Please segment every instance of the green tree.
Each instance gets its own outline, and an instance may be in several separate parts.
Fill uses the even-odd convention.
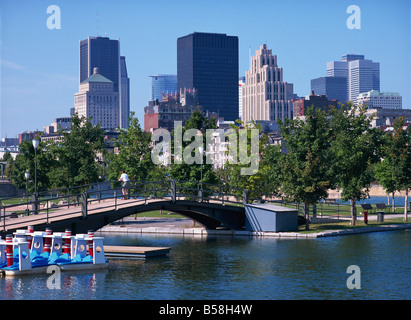
[[[126,130],[122,129],[115,144],[114,144],[118,152],[107,154],[108,166],[108,178],[112,181],[117,181],[121,174],[122,170],[125,170],[131,180],[143,181],[150,180],[152,176],[156,175],[156,178],[159,178],[157,169],[151,159],[151,134],[146,132],[141,128],[138,119],[134,116],[135,112],[132,112],[129,120],[129,126]]]
[[[15,161],[11,165],[9,169],[10,176],[12,179],[14,185],[19,189],[26,189],[26,182],[25,173],[28,169],[30,174],[29,192],[35,192],[35,151],[32,142],[25,140],[20,145],[20,152],[16,157]],[[37,191],[44,191],[51,188],[51,183],[49,173],[57,164],[49,151],[49,145],[45,142],[40,142],[36,152],[37,154]]]
[[[281,189],[283,178],[282,165],[286,156],[286,155],[282,150],[282,145],[271,145],[267,144],[263,149],[262,154],[259,171],[260,171],[262,177],[261,184],[261,191],[267,195],[282,196]]]
[[[7,150],[4,154],[2,160],[3,162],[7,162],[5,166],[3,166],[3,175],[9,177],[9,169],[12,165],[14,161],[13,156],[12,158],[11,152]]]
[[[198,193],[194,189],[201,187],[201,183],[206,184],[214,184],[218,181],[212,165],[206,162],[206,129],[216,129],[215,119],[211,119],[205,118],[200,111],[194,111],[183,127],[181,129],[181,137],[176,137],[181,140],[181,154],[177,149],[177,145],[175,145],[175,140],[172,140],[171,145],[172,146],[171,150],[174,155],[174,160],[169,167],[169,174],[172,179],[190,181],[179,184],[185,187],[193,190],[185,190],[184,193],[196,195]],[[190,141],[185,141],[181,138],[191,129],[197,130],[197,136],[193,136]],[[195,157],[198,152],[198,160],[193,163],[188,163],[187,161],[189,156]],[[199,147],[192,147],[192,144],[197,140]],[[173,131],[173,135],[180,135],[175,128]],[[204,149],[201,156],[201,147]]]
[[[248,194],[249,200],[260,198],[265,194],[269,193],[273,193],[269,186],[266,175],[269,163],[263,161],[261,156],[268,144],[268,136],[263,132],[261,124],[252,122],[247,124],[240,122],[240,126],[230,125],[231,134],[227,134],[229,145],[229,150],[227,150],[228,160],[220,174],[228,177],[227,184],[233,189],[228,192],[241,196],[243,195],[243,190],[247,190]],[[237,148],[236,152],[230,155],[232,148]],[[241,137],[242,133],[246,139],[241,142]],[[258,141],[254,141],[257,136]]]
[[[331,146],[333,161],[333,170],[337,186],[342,192],[342,199],[346,201],[350,200],[351,215],[352,219],[350,224],[355,225],[356,217],[356,201],[366,198],[370,184],[374,178],[373,166],[379,162],[380,130],[371,127],[372,117],[368,117],[365,113],[366,109],[364,106],[357,107],[349,103],[339,110],[335,112],[332,118],[332,123],[333,141]]]
[[[305,120],[293,119],[285,119],[283,123],[280,119],[279,123],[282,135],[285,142],[286,153],[281,162],[280,167],[282,178],[282,182],[281,191],[289,198],[294,201],[303,203],[303,210],[306,220],[306,229],[309,229],[309,205],[314,205],[321,199],[328,197],[328,191],[333,185],[331,166],[331,151],[330,153],[331,139],[330,120],[324,111],[311,107],[308,108],[305,116]]]
[[[54,188],[64,188],[85,185],[98,182],[101,170],[98,158],[104,154],[105,147],[104,142],[104,132],[99,125],[93,127],[90,121],[83,116],[80,118],[76,113],[71,120],[71,127],[69,132],[64,132],[62,140],[54,143],[50,145],[50,151],[56,161],[58,161],[58,166],[54,166],[49,174],[50,180]],[[79,192],[82,191],[78,189],[73,192]]]
[[[382,155],[383,159],[380,164],[377,165],[377,177],[381,183],[388,192],[402,191],[405,190],[404,221],[408,221],[407,212],[408,190],[411,186],[411,139],[409,133],[404,128],[405,117],[402,117],[395,120],[393,125],[394,129],[393,133],[387,132],[384,136],[384,142],[382,148]]]
[[[397,185],[394,177],[393,170],[393,166],[389,158],[384,158],[380,162],[376,164],[374,168],[375,176],[380,184],[382,185],[387,193],[392,193],[393,195],[392,208],[392,212],[395,212],[394,195],[395,191],[397,191]]]

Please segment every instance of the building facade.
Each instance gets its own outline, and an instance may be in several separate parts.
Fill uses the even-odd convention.
[[[402,109],[402,97],[399,93],[387,92],[380,92],[375,90],[371,90],[371,91],[360,94],[357,99],[358,104],[364,104],[370,109],[374,108],[391,109]]]
[[[100,74],[98,68],[94,68],[94,74],[80,83],[79,92],[75,94],[75,111],[80,117],[83,116],[88,119],[92,117],[90,121],[94,127],[99,124],[102,129],[114,129],[120,126],[120,117],[119,106],[120,104],[119,93],[114,90],[114,83],[110,80]]]
[[[161,101],[157,99],[153,101],[149,101],[149,105],[144,108],[144,130],[147,132],[152,132],[156,129],[161,128],[167,129],[170,133],[174,128],[174,121],[181,121],[183,125],[190,117],[193,112],[197,110],[201,112],[203,111],[202,107],[197,105],[197,94],[195,89],[191,89],[189,90],[180,90],[180,95],[173,93],[165,94],[164,92]]]
[[[301,117],[305,116],[306,109],[310,107],[314,105],[314,107],[322,110],[327,111],[332,107],[338,108],[338,100],[329,100],[326,95],[315,95],[313,90],[310,95],[304,98],[291,100],[293,101],[293,117]]]
[[[395,120],[400,118],[404,118],[404,127],[406,128],[411,127],[411,109],[393,109],[373,108],[368,108],[365,115],[372,118],[371,126],[379,128],[384,130],[393,126]]]
[[[267,48],[264,43],[257,52],[255,56],[251,57],[251,63],[250,70],[246,71],[246,79],[245,83],[242,87],[242,121],[247,122],[254,120],[278,121],[278,119],[291,118],[292,112],[293,84],[283,81],[283,68],[277,66],[277,56],[272,54],[272,50]]]
[[[359,94],[373,90],[380,91],[380,64],[364,58],[364,55],[351,54],[347,54],[342,56],[342,61],[333,61],[327,63],[327,77],[346,77],[347,81],[347,99],[357,105],[357,98]]]
[[[93,75],[94,68],[97,67],[101,75],[113,82],[114,93],[115,92],[119,93],[120,99],[120,104],[119,104],[121,120],[119,124],[122,127],[126,129],[128,122],[130,106],[129,91],[129,82],[125,60],[125,58],[120,56],[120,40],[114,40],[106,36],[104,37],[88,37],[87,39],[80,41],[80,59],[79,82],[80,84]],[[121,90],[125,90],[124,94]]]
[[[151,85],[151,101],[155,101],[156,99],[160,101],[161,101],[163,92],[164,93],[176,93],[177,91],[177,75],[163,74],[157,74],[159,75],[155,75],[149,76],[152,78]]]
[[[119,108],[120,120],[120,128],[128,128],[130,112],[130,80],[128,76],[126,62],[124,56],[120,56],[120,104]]]
[[[239,120],[242,120],[242,97],[243,85],[245,85],[245,77],[240,77],[239,80]]]
[[[58,117],[60,118],[55,118],[53,122],[50,126],[45,126],[44,128],[44,132],[47,134],[56,133],[60,130],[69,130],[71,126],[71,117]]]
[[[98,67],[100,74],[113,82],[115,92],[120,92],[120,41],[110,39],[107,37],[88,37],[87,39],[80,41],[80,83],[81,83],[91,76],[95,67]]]
[[[322,77],[311,80],[311,91],[314,91],[318,95],[324,95],[330,100],[338,100],[339,102],[344,104],[348,100],[347,91],[348,93],[347,86],[347,77],[336,77],[328,76],[326,77]]]
[[[198,93],[198,103],[206,110],[217,113],[226,120],[234,120],[238,119],[238,90],[239,68],[238,37],[234,36],[227,36],[226,34],[200,33],[196,32],[177,39],[177,86],[178,90],[195,88]]]

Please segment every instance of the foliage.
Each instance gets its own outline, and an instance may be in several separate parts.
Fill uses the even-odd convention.
[[[4,154],[2,160],[0,161],[6,162],[8,163],[4,166],[3,167],[3,176],[9,176],[10,169],[9,169],[12,165],[14,161],[13,156],[12,158],[11,152],[7,150]]]
[[[125,130],[121,130],[117,140],[114,145],[117,150],[114,152],[107,155],[108,165],[108,179],[112,181],[117,181],[121,175],[122,169],[126,172],[131,180],[141,181],[150,180],[150,177],[163,178],[165,177],[158,176],[158,170],[151,159],[151,135],[143,130],[140,125],[138,119],[134,116],[134,112],[132,112],[129,121],[129,127]]]
[[[233,156],[237,156],[236,160],[230,156],[231,150],[227,150],[228,159],[224,169],[219,171],[220,177],[225,179],[229,189],[228,192],[242,197],[243,190],[247,190],[249,199],[261,198],[262,194],[273,193],[266,178],[266,172],[270,163],[266,162],[262,165],[262,155],[266,146],[268,145],[268,136],[263,132],[261,124],[252,122],[245,125],[243,122],[239,122],[241,126],[231,125],[232,134],[227,135],[230,143],[229,148],[237,145],[238,152],[235,152]],[[252,129],[258,130],[258,149],[253,149],[252,133]],[[246,143],[246,148],[240,143],[240,136],[245,129],[246,132],[245,137],[247,138]],[[250,158],[245,162],[241,161],[241,151],[243,155]],[[254,151],[258,153],[253,157]],[[252,170],[253,167],[259,170]],[[243,172],[245,168],[248,172]]]
[[[341,195],[343,200],[350,200],[352,212],[352,224],[355,224],[356,212],[355,201],[366,198],[368,189],[374,177],[373,165],[379,162],[380,131],[375,128],[371,128],[372,117],[367,117],[365,113],[366,110],[364,106],[357,107],[349,103],[333,114],[332,121],[332,126],[333,140],[331,148],[333,160],[333,173],[336,179],[336,185],[342,191]]]
[[[86,185],[100,181],[101,170],[98,158],[104,154],[104,132],[99,125],[93,127],[90,121],[86,119],[82,116],[74,115],[71,120],[71,127],[70,132],[64,132],[62,141],[56,142],[50,145],[50,151],[56,161],[58,161],[58,165],[52,167],[49,176],[51,183],[54,188],[63,188]],[[73,192],[79,192],[82,190],[76,190]]]
[[[396,191],[406,190],[406,196],[410,187],[411,189],[411,139],[409,133],[403,128],[404,124],[404,117],[394,120],[394,131],[385,133],[383,137],[382,154],[382,158],[381,162],[377,164],[375,170],[377,179],[389,193],[393,193]],[[407,197],[405,197],[405,208],[407,207]],[[405,220],[407,220],[407,210],[405,209]]]
[[[309,206],[317,203],[321,199],[328,197],[328,191],[333,185],[331,166],[332,162],[330,153],[331,139],[330,121],[325,112],[312,106],[307,109],[305,119],[286,119],[279,122],[280,127],[287,151],[277,170],[281,172],[282,183],[281,190],[290,200],[304,203],[304,209],[307,223],[306,227],[308,230],[308,210]]]
[[[203,152],[203,156],[199,155],[199,161],[191,164],[186,162],[183,156],[180,163],[176,163],[176,145],[174,145],[174,140],[172,140],[172,152],[174,155],[174,162],[169,167],[169,174],[171,179],[189,181],[181,184],[184,188],[189,188],[193,190],[186,190],[182,193],[188,194],[187,193],[195,195],[197,194],[197,190],[203,182],[204,189],[206,189],[204,184],[216,184],[218,180],[211,164],[206,163],[206,157],[205,152]],[[215,120],[204,117],[200,111],[194,111],[182,129],[182,137],[190,129],[195,129],[202,133],[201,140],[203,148],[206,144],[206,140],[205,133],[207,129],[215,129],[216,127]],[[182,155],[191,149],[191,144],[196,139],[193,136],[190,141],[185,141],[182,138]],[[200,152],[197,147],[189,153],[193,158],[196,152]],[[176,130],[173,130],[173,135],[177,134]],[[208,150],[204,148],[204,151]],[[205,193],[204,196],[208,196]]]
[[[26,180],[25,176],[26,170],[29,170],[29,178],[28,189],[32,194],[35,190],[35,152],[32,141],[25,140],[20,145],[20,152],[16,157],[15,161],[11,163],[9,170],[10,176],[12,179],[14,185],[19,189],[26,189]],[[40,142],[36,151],[37,157],[37,191],[43,191],[51,188],[51,183],[49,173],[57,164],[50,153],[48,151],[48,144],[44,142]]]

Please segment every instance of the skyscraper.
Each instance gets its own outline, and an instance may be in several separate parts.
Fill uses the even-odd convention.
[[[327,63],[327,77],[347,77],[347,99],[357,105],[358,94],[374,90],[380,91],[380,66],[378,62],[374,62],[371,60],[364,59],[364,55],[350,54],[344,54],[341,61],[333,61]]]
[[[245,85],[245,77],[240,77],[239,80],[239,120],[241,120],[242,116],[242,95],[243,85]]]
[[[326,77],[322,77],[311,80],[311,91],[313,91],[318,95],[325,95],[329,100],[333,100],[337,99],[340,103],[344,103],[348,100],[347,77],[337,76],[328,76]]]
[[[198,93],[198,103],[202,106],[204,111],[216,112],[226,120],[234,120],[238,119],[238,86],[239,70],[238,37],[224,34],[206,33],[198,33],[196,32],[177,39],[177,86],[178,90],[195,88]]]
[[[162,93],[173,93],[177,92],[177,75],[157,74],[159,75],[153,75],[151,76],[152,80],[151,85],[151,101],[155,101],[157,99],[161,102],[162,97]]]
[[[283,81],[283,69],[277,65],[277,56],[272,54],[272,50],[267,48],[265,43],[256,52],[255,56],[251,57],[251,64],[250,68],[246,73],[246,82],[243,86],[242,99],[242,121],[246,122],[254,120],[277,121],[278,119],[291,118],[292,114],[293,84],[289,83]]]
[[[129,80],[127,76],[127,71],[125,62],[125,58],[120,59],[120,41],[109,39],[107,36],[103,37],[88,37],[87,39],[80,41],[80,63],[79,82],[81,83],[91,76],[95,67],[99,69],[99,74],[113,82],[114,92],[118,92],[120,95],[120,106],[121,123],[118,124],[123,128],[127,127],[129,112],[129,91],[126,84]],[[122,98],[122,89],[128,90]]]
[[[99,73],[113,82],[115,92],[119,92],[120,74],[120,44],[119,40],[112,40],[107,37],[88,37],[87,39],[80,41],[80,83],[82,82],[92,75],[95,67],[98,67]]]
[[[121,85],[120,92],[120,105],[119,109],[120,121],[120,128],[128,128],[128,121],[130,114],[130,80],[128,76],[125,58],[124,56],[120,56],[120,81]]]

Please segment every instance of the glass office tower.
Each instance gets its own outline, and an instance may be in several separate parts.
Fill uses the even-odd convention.
[[[352,54],[346,54],[342,56],[342,61],[332,61],[327,63],[327,77],[347,77],[347,100],[351,101],[356,105],[359,94],[373,90],[380,91],[380,64],[364,58],[364,55]]]
[[[238,110],[239,106],[238,95],[239,64],[238,41],[238,37],[224,34],[206,33],[195,33],[186,36],[178,38],[177,43],[177,83],[178,91],[185,88],[190,89],[195,88],[198,93],[198,103],[202,106],[204,111],[215,112],[226,120],[234,120],[238,119]]]
[[[130,101],[129,80],[126,66],[125,57],[120,57],[120,41],[110,39],[106,36],[104,37],[88,37],[87,39],[80,41],[80,63],[79,82],[81,83],[93,75],[94,68],[98,68],[100,74],[113,82],[114,88],[114,92],[118,92],[120,96],[120,120],[119,124],[121,128],[127,128],[130,111]]]
[[[160,103],[162,100],[162,93],[176,93],[177,91],[177,75],[170,75],[161,74],[157,75],[149,76],[152,78],[151,89],[151,101],[155,101],[157,99]]]
[[[345,77],[333,77],[322,77],[311,80],[311,91],[314,91],[314,95],[326,95],[329,100],[338,99],[339,102],[344,104],[348,100],[347,78]]]
[[[128,76],[125,58],[124,56],[120,56],[120,77],[121,81],[120,100],[120,128],[128,128],[128,122],[130,114],[130,80]]]
[[[110,80],[114,82],[114,91],[119,93],[120,73],[120,47],[119,40],[112,40],[107,37],[88,37],[87,39],[80,41],[80,83],[82,82],[92,75],[95,67],[98,67],[99,73]]]

